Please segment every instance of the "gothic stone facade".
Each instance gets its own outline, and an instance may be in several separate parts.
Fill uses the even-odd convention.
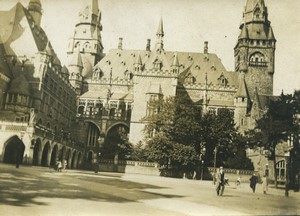
[[[239,27],[240,31],[234,51],[235,59],[235,71],[227,71],[216,54],[209,52],[208,42],[204,42],[203,52],[177,52],[165,50],[163,40],[164,36],[163,21],[161,17],[156,34],[156,40],[152,49],[150,39],[147,39],[145,49],[141,50],[124,49],[120,37],[118,47],[103,54],[101,14],[97,0],[92,0],[79,14],[79,18],[74,30],[74,36],[69,40],[67,53],[70,61],[67,67],[62,66],[44,32],[40,26],[42,12],[40,0],[31,0],[27,9],[19,3],[9,11],[1,11],[1,52],[2,58],[0,75],[1,99],[0,97],[2,126],[1,135],[2,162],[5,157],[5,150],[11,138],[24,141],[26,136],[25,155],[32,160],[49,165],[52,158],[75,158],[77,163],[83,160],[91,160],[109,134],[120,127],[129,133],[129,140],[134,144],[143,140],[145,123],[142,119],[148,114],[148,102],[154,98],[164,98],[177,95],[184,90],[194,103],[205,112],[214,112],[225,107],[232,110],[237,127],[242,131],[252,127],[272,98],[273,85],[275,46],[276,42],[268,16],[268,12],[263,0],[247,0],[243,15],[243,21]],[[17,49],[29,34],[31,43],[26,50]],[[21,31],[18,25],[23,19],[28,28],[24,28],[28,33]],[[70,151],[70,155],[63,153],[63,148]],[[18,130],[8,130],[10,124]],[[42,153],[48,143],[47,153]],[[55,148],[57,148],[55,155],[51,156]],[[12,20],[15,25],[9,25]],[[22,88],[16,88],[21,83]],[[41,143],[38,148],[35,143]],[[4,116],[10,116],[9,120]]]

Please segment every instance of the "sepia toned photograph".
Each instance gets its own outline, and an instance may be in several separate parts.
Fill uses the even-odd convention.
[[[300,215],[300,28],[300,3],[295,0],[66,0],[0,0],[0,215],[7,216],[162,216]]]

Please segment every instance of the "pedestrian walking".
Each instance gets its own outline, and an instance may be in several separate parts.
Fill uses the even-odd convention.
[[[250,180],[250,187],[253,191],[253,193],[255,193],[256,185],[258,181],[257,177],[253,172],[253,174],[249,180]]]
[[[216,189],[217,193],[218,196],[222,196],[225,188],[225,176],[222,165],[219,169],[219,171],[217,175],[217,185]]]
[[[61,161],[57,161],[57,171],[60,172],[62,171],[62,166],[63,168],[62,163]]]
[[[67,160],[65,158],[63,164],[63,169],[66,170],[67,166]]]
[[[236,185],[239,186],[241,183],[241,177],[239,175],[236,181]]]
[[[268,190],[268,180],[266,175],[264,175],[262,179],[263,193],[266,194]]]

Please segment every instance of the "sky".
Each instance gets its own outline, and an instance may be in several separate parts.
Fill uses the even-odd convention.
[[[239,29],[246,0],[128,0],[98,0],[102,16],[103,31],[101,33],[105,54],[111,49],[117,48],[119,36],[123,38],[123,49],[145,49],[147,37],[151,39],[151,48],[155,45],[156,38],[155,34],[157,30],[160,17],[163,17],[164,33],[164,47],[166,51],[203,52],[204,41],[208,41],[209,52],[217,54],[227,70],[234,71],[234,57],[233,50],[239,34]],[[298,0],[265,0],[274,34],[277,40],[275,62],[274,87],[274,94],[279,95],[282,90],[286,93],[292,93],[296,89],[300,89],[300,5]],[[73,35],[75,25],[79,20],[78,13],[92,0],[41,0],[43,11],[42,21],[41,25],[46,32],[55,51],[63,64],[68,64],[66,52],[69,38]],[[0,0],[0,10],[7,10],[14,6],[17,0]],[[26,8],[29,0],[19,0]]]

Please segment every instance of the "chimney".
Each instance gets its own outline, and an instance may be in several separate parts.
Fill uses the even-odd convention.
[[[122,50],[122,42],[123,38],[121,37],[119,37],[118,49],[121,50]]]
[[[207,54],[208,52],[208,41],[205,41],[204,44],[204,54]]]
[[[151,47],[150,42],[151,44],[151,39],[147,39],[146,50],[147,51],[151,51]]]

